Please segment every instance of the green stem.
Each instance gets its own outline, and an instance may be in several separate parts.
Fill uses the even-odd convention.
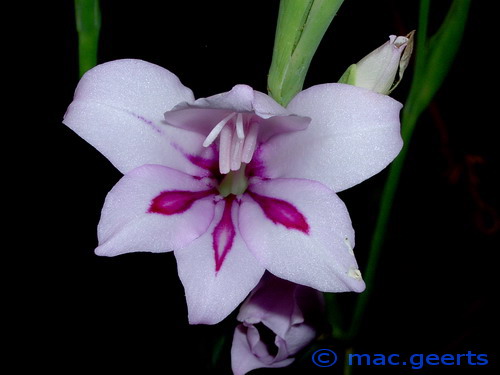
[[[427,56],[427,50],[426,46],[427,42],[428,26],[428,17],[430,6],[430,0],[421,0],[420,3],[419,16],[419,20],[416,38],[416,46],[415,67],[414,76],[422,76],[425,69],[426,62]]]
[[[99,0],[75,0],[75,13],[78,36],[79,68],[80,77],[88,70],[95,66],[97,63],[98,43],[101,23],[101,17],[99,4]]]
[[[409,142],[413,133],[416,123],[416,117],[412,116],[404,116],[411,119],[408,121],[403,121],[402,137],[405,145],[398,156],[390,167],[389,172],[382,194],[380,207],[370,248],[369,255],[363,277],[366,284],[366,289],[358,298],[356,303],[350,328],[347,334],[348,339],[352,339],[357,335],[366,309],[366,306],[373,290],[375,277],[382,247],[387,231],[387,227],[401,174],[406,158],[409,147]]]
[[[348,347],[345,352],[344,366],[343,371],[343,375],[351,375],[353,371],[353,366],[349,364],[349,354],[350,356],[353,352],[353,348],[352,347]]]
[[[325,304],[326,308],[326,316],[328,317],[328,321],[331,327],[331,331],[332,337],[338,340],[343,340],[346,333],[344,327],[344,321],[340,303],[339,304],[338,298],[336,293],[324,293]]]
[[[412,105],[414,96],[415,97],[419,94],[416,90],[418,78],[422,76],[425,65],[425,57],[427,28],[430,0],[421,0],[419,18],[419,27],[417,37],[415,70],[411,87],[407,102],[409,105],[404,107],[402,117],[402,131],[403,147],[397,158],[393,162],[390,166],[388,176],[381,195],[380,206],[370,247],[369,255],[363,277],[366,284],[366,290],[359,295],[354,310],[352,321],[347,334],[348,339],[352,339],[358,334],[369,299],[373,291],[376,272],[381,252],[382,246],[386,236],[388,223],[392,209],[394,199],[409,147],[411,138],[420,113],[419,109]]]
[[[441,85],[459,48],[467,18],[470,0],[454,0],[443,23],[437,33],[429,40],[427,35],[430,0],[420,0],[419,27],[417,33],[415,68],[411,86],[402,115],[402,136],[404,145],[400,153],[390,167],[388,176],[382,193],[380,207],[373,235],[366,267],[364,277],[367,286],[365,292],[359,295],[354,310],[352,322],[347,334],[347,338],[352,340],[358,333],[370,297],[373,291],[375,275],[385,237],[394,199],[413,133],[419,117],[423,111],[428,105]]]
[[[428,20],[430,0],[420,0],[419,23],[419,27],[417,33],[415,65],[415,69],[408,99],[403,111],[401,125],[401,136],[403,139],[403,147],[397,158],[391,164],[389,171],[380,200],[380,206],[371,243],[365,270],[362,275],[366,285],[366,290],[360,294],[356,302],[350,328],[347,333],[347,338],[352,339],[358,334],[369,299],[373,291],[376,272],[382,248],[385,238],[394,200],[410,143],[411,138],[420,113],[414,113],[420,109],[413,105],[414,97],[418,96],[418,89],[419,83],[418,77],[422,77],[424,73],[426,56],[427,20]]]

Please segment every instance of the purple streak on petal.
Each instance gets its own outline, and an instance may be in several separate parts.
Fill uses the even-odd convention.
[[[218,164],[218,157],[210,158],[205,158],[199,155],[193,155],[188,153],[183,150],[181,146],[171,141],[171,145],[183,155],[187,159],[194,165],[206,170],[209,172],[212,177],[218,174],[219,167]],[[215,144],[209,146],[212,150],[213,155],[218,155]]]
[[[147,212],[150,213],[158,213],[164,215],[172,215],[182,213],[189,209],[195,201],[217,193],[213,188],[209,190],[196,192],[188,191],[165,191],[161,193],[151,201],[151,204]]]
[[[152,120],[147,119],[142,116],[132,112],[129,113],[141,121],[142,121],[148,125],[154,130],[158,133],[161,134],[163,133],[161,129],[157,126],[156,126]]]
[[[259,204],[267,218],[271,220],[273,223],[282,225],[289,229],[295,229],[309,235],[309,230],[310,228],[305,217],[295,206],[288,202],[279,199],[263,196],[250,191],[246,192]]]
[[[225,258],[231,249],[236,234],[231,215],[233,202],[235,197],[234,195],[230,195],[225,198],[225,204],[223,213],[219,223],[218,223],[213,232],[213,245],[215,260],[215,269],[216,273],[220,270]]]

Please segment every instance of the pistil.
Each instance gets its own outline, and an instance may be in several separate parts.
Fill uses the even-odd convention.
[[[218,189],[221,196],[226,197],[231,194],[235,195],[239,195],[243,194],[246,190],[248,186],[248,180],[245,174],[245,170],[246,164],[242,164],[238,170],[227,173],[223,180],[219,185]]]

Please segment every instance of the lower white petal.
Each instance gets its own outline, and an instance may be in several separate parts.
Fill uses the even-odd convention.
[[[256,200],[248,193],[242,199],[239,217],[240,231],[248,247],[266,269],[278,277],[325,292],[363,291],[365,287],[363,280],[359,277],[353,277],[353,270],[359,269],[352,253],[354,242],[354,232],[346,207],[336,194],[325,186],[315,181],[295,179],[276,179],[250,184],[249,191],[269,199],[265,201],[260,198]]]
[[[248,249],[242,239],[235,220],[237,217],[238,205],[233,203],[231,215],[235,234],[229,241],[224,225],[220,225],[223,215],[226,202],[222,199],[216,206],[214,220],[206,233],[185,247],[174,252],[177,262],[179,275],[185,290],[188,309],[188,316],[190,324],[216,324],[226,317],[241,303],[260,280],[264,272],[263,268]]]

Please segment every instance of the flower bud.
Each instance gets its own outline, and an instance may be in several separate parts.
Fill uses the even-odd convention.
[[[235,375],[242,375],[254,369],[261,368],[275,368],[287,366],[294,361],[293,356],[311,342],[316,335],[316,330],[324,305],[322,294],[316,290],[284,280],[278,278],[270,274],[266,274],[241,307],[237,319],[242,322],[235,330],[231,351],[232,370]]]
[[[413,48],[413,40],[414,30],[406,36],[399,36],[391,35],[386,43],[373,51],[362,59],[356,64],[351,65],[342,76],[339,82],[365,88],[379,93],[388,94],[398,85],[408,64]]]

